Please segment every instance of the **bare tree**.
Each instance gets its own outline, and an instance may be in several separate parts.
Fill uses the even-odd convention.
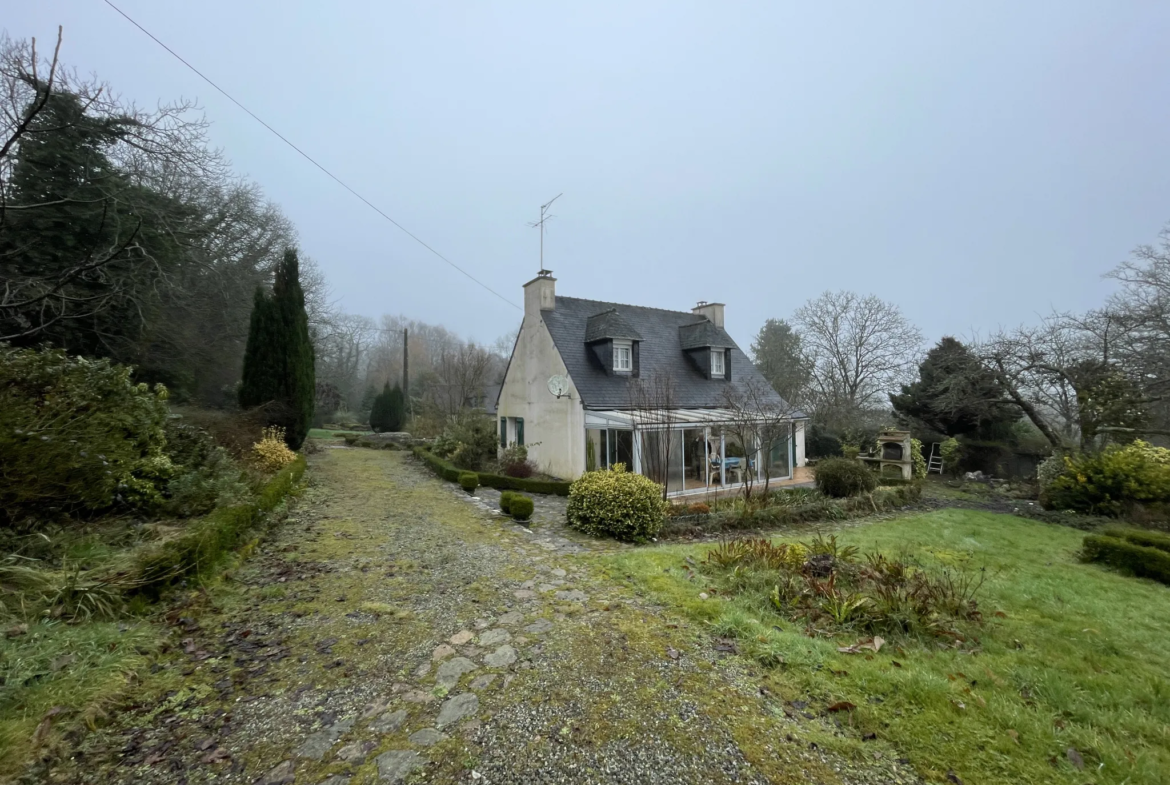
[[[667,497],[669,481],[669,470],[672,453],[682,447],[682,433],[674,427],[678,420],[676,397],[677,386],[674,377],[662,371],[656,371],[646,378],[630,378],[628,387],[629,407],[635,418],[635,433],[641,435],[641,457],[644,473],[662,485],[663,500]]]
[[[724,429],[744,446],[748,460],[757,449],[763,457],[762,464],[756,467],[746,466],[744,476],[744,497],[750,498],[757,482],[762,475],[764,496],[769,493],[771,473],[767,464],[774,449],[781,444],[787,445],[792,433],[792,418],[797,409],[780,397],[770,385],[753,378],[727,386],[724,390],[724,404],[729,419]]]
[[[862,297],[852,292],[826,292],[801,307],[795,314],[795,322],[800,331],[811,377],[810,396],[818,414],[846,418],[857,412],[885,406],[887,393],[894,390],[912,374],[921,353],[922,335],[902,314],[898,307],[873,296]]]

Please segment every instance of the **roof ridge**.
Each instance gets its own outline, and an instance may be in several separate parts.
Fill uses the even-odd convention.
[[[615,310],[618,308],[637,308],[645,310],[658,311],[667,313],[682,314],[693,316],[699,316],[688,310],[678,310],[662,308],[657,307],[597,300],[586,298],[575,297],[564,295],[556,295],[555,299],[574,300],[579,302],[596,303],[606,306],[611,306],[610,310]]]

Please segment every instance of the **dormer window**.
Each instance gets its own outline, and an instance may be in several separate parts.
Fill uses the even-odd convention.
[[[726,375],[725,366],[725,351],[721,350],[712,350],[710,354],[711,360],[711,373],[712,377],[722,377]]]
[[[625,372],[627,373],[632,371],[632,342],[613,341],[613,370],[616,372]]]

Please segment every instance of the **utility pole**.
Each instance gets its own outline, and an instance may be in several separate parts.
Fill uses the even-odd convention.
[[[543,261],[543,239],[545,231],[545,222],[556,216],[546,215],[548,209],[563,193],[553,198],[541,206],[540,211],[540,219],[536,222],[529,223],[529,227],[539,228],[540,234],[540,273],[544,275],[545,271]]]
[[[408,374],[409,370],[408,353],[408,328],[403,328],[403,379],[402,386],[404,399],[407,408],[412,417],[413,410],[409,393],[409,378]]]

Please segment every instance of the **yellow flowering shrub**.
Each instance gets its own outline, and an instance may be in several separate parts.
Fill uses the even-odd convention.
[[[1153,504],[1170,502],[1170,450],[1153,446],[1146,442],[1139,440],[1124,446],[1112,446],[1097,454],[1083,454],[1064,457],[1065,470],[1045,489],[1043,501],[1049,509],[1068,510],[1115,516],[1125,515],[1137,504]]]
[[[662,486],[641,475],[627,472],[620,463],[611,469],[587,472],[571,485],[566,519],[571,527],[596,536],[610,536],[623,541],[643,542],[655,536],[662,529],[668,504],[662,498]]]
[[[296,460],[296,454],[287,445],[284,440],[285,434],[284,428],[273,426],[263,429],[261,440],[253,445],[252,451],[256,463],[264,470],[270,472],[275,472]]]

